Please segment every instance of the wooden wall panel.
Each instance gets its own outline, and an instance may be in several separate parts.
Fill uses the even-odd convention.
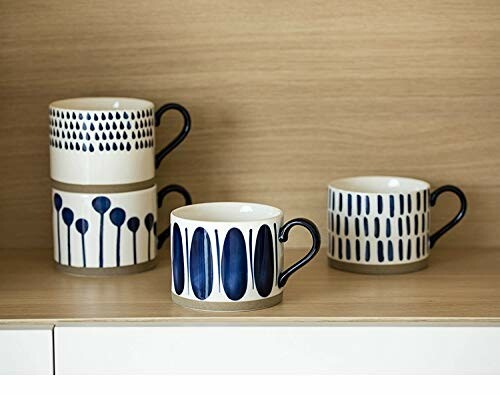
[[[190,109],[194,123],[192,134],[180,148],[166,160],[158,174],[160,183],[175,182],[190,188],[196,201],[241,200],[264,202],[284,208],[287,217],[310,216],[325,232],[326,185],[330,179],[349,175],[392,174],[424,178],[436,186],[449,182],[465,188],[471,208],[463,224],[439,243],[454,245],[499,246],[500,144],[500,5],[499,1],[352,1],[322,0],[302,2],[222,0],[217,2],[149,0],[45,2],[0,0],[0,176],[3,183],[0,193],[0,247],[51,247],[50,200],[47,135],[47,104],[58,98],[95,95],[117,95],[149,98],[159,105],[166,101],[178,101]],[[432,214],[436,222],[442,222],[457,205],[445,198]],[[166,142],[179,123],[174,118],[167,129],[159,128],[159,143]],[[308,246],[307,233],[298,231],[291,238],[290,245]]]

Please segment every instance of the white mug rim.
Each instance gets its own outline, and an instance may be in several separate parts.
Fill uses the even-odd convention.
[[[52,186],[52,191],[55,193],[61,193],[74,196],[84,196],[89,198],[93,198],[99,196],[114,197],[112,198],[123,197],[129,197],[137,195],[155,193],[158,189],[157,184],[153,184],[152,186],[142,189],[128,191],[114,192],[113,191],[109,192],[83,192],[69,191]]]
[[[270,221],[275,221],[283,216],[282,210],[273,206],[258,203],[246,202],[209,202],[205,203],[201,203],[179,207],[171,212],[171,218],[188,222],[192,224],[220,224],[231,225]],[[229,218],[234,213],[228,213],[228,209],[235,209],[239,207],[238,213],[249,213],[256,214],[252,217],[246,218]],[[212,217],[207,213],[197,215],[196,211],[202,209],[206,209],[219,210]],[[241,211],[243,209],[245,210],[252,209],[256,211]],[[206,214],[206,218],[202,217]]]
[[[353,193],[367,195],[391,195],[397,193],[415,193],[430,189],[430,184],[427,182],[419,179],[406,177],[394,176],[370,175],[372,176],[361,176],[347,177],[334,180],[329,183],[328,187],[335,190],[348,193]],[[385,182],[384,186],[376,187],[379,189],[370,188],[367,186],[362,186],[371,183],[372,185],[375,183],[379,184]],[[350,183],[357,183],[359,187],[348,187]],[[405,184],[405,187],[401,187],[401,184]],[[391,182],[394,186],[390,186]]]
[[[49,108],[70,111],[75,111],[95,113],[126,111],[136,111],[154,108],[154,103],[145,99],[126,97],[77,97],[58,100],[49,104]]]

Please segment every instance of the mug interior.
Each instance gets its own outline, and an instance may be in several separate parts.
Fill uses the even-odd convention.
[[[131,98],[95,97],[86,97],[82,98],[76,98],[60,100],[54,102],[50,104],[50,107],[67,110],[80,111],[101,111],[134,110],[141,110],[153,108],[154,104],[147,100]]]
[[[241,222],[269,220],[282,215],[282,211],[280,209],[267,205],[252,203],[226,202],[217,202],[213,203],[203,203],[180,207],[172,211],[172,215],[181,219],[194,221],[215,222]]]
[[[328,185],[332,188],[348,192],[367,193],[375,193],[379,194],[388,193],[407,193],[420,191],[431,188],[427,182],[421,180],[403,177],[381,176],[362,176],[360,177],[352,177],[335,180]]]

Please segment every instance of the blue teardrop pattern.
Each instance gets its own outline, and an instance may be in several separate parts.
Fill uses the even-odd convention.
[[[204,300],[211,295],[213,284],[213,265],[212,250],[210,238],[206,230],[199,226],[194,232],[191,242],[191,246],[189,260],[189,267],[191,286],[196,297],[200,300]]]
[[[246,244],[242,232],[237,228],[232,228],[227,232],[224,242],[222,251],[221,268],[222,283],[224,291],[228,298],[234,301],[240,300],[246,294],[248,279],[248,268]]]
[[[259,230],[256,238],[254,256],[254,267],[255,285],[259,296],[266,297],[271,293],[274,281],[275,272],[274,271],[275,266],[273,248],[273,238],[271,230],[268,225],[262,225]]]
[[[181,295],[184,290],[185,282],[184,259],[181,231],[177,223],[175,223],[173,227],[172,238],[172,273],[173,279],[174,289],[177,295]]]
[[[128,146],[130,151],[134,145],[139,149],[149,149],[154,148],[154,115],[152,109],[146,111],[140,122],[133,124],[127,119],[134,119],[133,112],[121,111],[112,111],[93,115],[80,111],[62,111],[49,109],[49,146],[54,149],[78,151],[85,154],[102,153],[122,151]],[[102,150],[97,151],[93,149],[83,149],[84,139],[87,143],[102,140],[109,140],[109,149],[104,145]],[[127,140],[129,134],[133,136],[132,140],[123,142],[123,149],[118,140]],[[107,134],[97,134],[97,131],[107,131]],[[112,130],[117,132],[112,134]]]

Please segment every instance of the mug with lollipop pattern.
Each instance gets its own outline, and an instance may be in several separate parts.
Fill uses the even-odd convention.
[[[58,264],[66,267],[88,269],[116,268],[151,263],[156,256],[157,248],[161,247],[170,234],[170,228],[157,232],[157,207],[161,207],[166,196],[173,192],[181,193],[187,205],[191,203],[191,197],[185,189],[178,185],[170,185],[163,188],[158,192],[156,185],[148,189],[130,192],[98,194],[94,193],[75,193],[53,189],[53,209],[54,259]]]

